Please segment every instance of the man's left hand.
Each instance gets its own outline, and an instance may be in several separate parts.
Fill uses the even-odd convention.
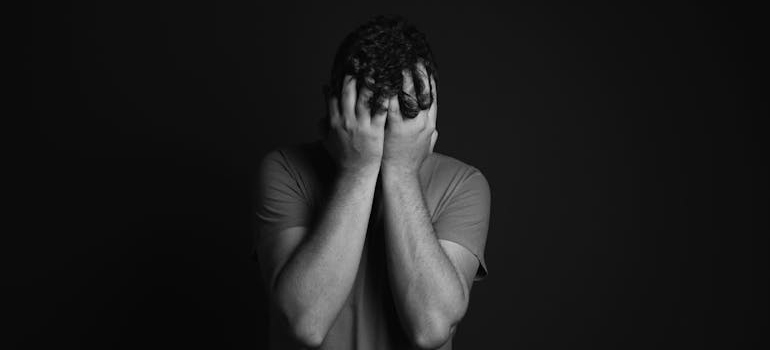
[[[430,109],[420,111],[416,117],[411,119],[404,119],[400,111],[398,96],[391,97],[387,114],[382,163],[382,171],[393,172],[401,175],[416,176],[423,162],[433,150],[438,134],[436,130],[437,96],[435,80],[430,76],[430,82],[433,99]],[[411,74],[405,73],[404,82],[405,92],[410,85],[414,89]]]

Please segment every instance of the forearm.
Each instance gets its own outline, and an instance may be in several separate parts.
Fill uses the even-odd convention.
[[[342,173],[335,185],[329,201],[317,224],[308,234],[276,278],[274,290],[278,303],[298,337],[309,339],[323,339],[326,333],[342,307],[353,285],[358,268],[369,219],[377,176],[377,169],[369,171],[363,170],[356,173],[348,172]]]
[[[417,174],[401,174],[383,169],[383,188],[386,224],[387,259],[393,292],[397,310],[407,330],[418,344],[437,344],[436,339],[445,340],[451,334],[451,330],[464,314],[467,303],[467,292],[456,270],[438,242],[423,198]]]

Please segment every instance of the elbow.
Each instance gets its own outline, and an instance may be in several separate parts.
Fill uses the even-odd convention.
[[[436,349],[440,347],[450,340],[454,331],[455,326],[446,320],[440,319],[433,319],[415,330],[413,336],[414,345],[419,349]]]
[[[307,325],[301,322],[297,322],[291,325],[291,329],[294,339],[304,347],[310,348],[312,349],[320,347],[323,343],[326,335],[326,331],[322,327]]]
[[[418,326],[413,328],[412,335],[413,342],[416,347],[420,349],[435,349],[440,347],[450,340],[455,332],[457,325],[465,314],[467,303],[455,303],[455,307],[451,307],[443,312],[435,312],[430,316],[425,318]]]
[[[310,306],[302,303],[291,293],[281,290],[275,290],[273,294],[279,296],[272,300],[274,304],[286,334],[291,337],[293,341],[304,348],[317,348],[322,345],[331,325],[325,326],[321,314]]]
[[[303,347],[312,349],[320,347],[323,343],[329,329],[317,314],[306,308],[301,308],[296,305],[291,305],[294,307],[287,307],[285,300],[283,303],[278,302],[278,308],[283,316],[288,333],[293,339],[297,343]]]

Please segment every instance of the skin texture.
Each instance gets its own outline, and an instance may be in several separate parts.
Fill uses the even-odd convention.
[[[366,103],[372,92],[363,89],[357,92],[355,79],[346,76],[340,98],[328,97],[330,132],[324,143],[340,170],[329,202],[316,226],[311,228],[295,227],[287,229],[261,243],[259,254],[263,273],[270,282],[269,291],[275,307],[283,317],[296,339],[306,347],[320,346],[352,288],[359,265],[375,191],[380,175],[385,217],[387,264],[399,316],[405,331],[419,348],[435,348],[447,342],[466,310],[471,286],[478,264],[474,255],[458,244],[436,238],[421,191],[418,176],[420,166],[432,149],[437,138],[435,127],[437,104],[435,96],[433,106],[413,119],[402,119],[396,97],[388,100],[379,114],[372,115]],[[405,76],[404,91],[413,92],[412,76]]]
[[[391,100],[389,106],[383,158],[381,172],[385,215],[386,255],[390,280],[398,313],[405,330],[418,347],[431,349],[443,345],[451,336],[467,308],[473,277],[478,266],[476,258],[466,249],[455,243],[437,239],[422,193],[419,178],[420,167],[432,149],[436,138],[437,93],[434,87],[434,101],[430,109],[421,112],[413,119],[402,119],[398,104]],[[411,76],[405,72],[404,91],[414,92],[414,85]],[[430,84],[435,87],[435,82],[431,77]]]
[[[357,99],[355,79],[346,79],[340,100],[329,98],[330,121],[332,128],[326,144],[341,170],[337,179],[329,202],[316,227],[310,228],[298,227],[285,230],[266,242],[259,253],[266,257],[260,263],[266,264],[265,273],[270,281],[270,293],[276,307],[285,320],[296,339],[307,347],[316,347],[320,345],[344,303],[353,285],[360,260],[372,204],[383,146],[385,111],[378,116],[370,116],[364,106],[365,99]]]

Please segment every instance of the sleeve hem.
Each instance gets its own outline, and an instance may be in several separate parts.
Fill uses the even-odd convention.
[[[479,263],[476,273],[474,276],[474,282],[480,281],[486,278],[488,271],[485,260],[482,255],[478,254],[468,247],[468,245],[458,240],[451,238],[437,237],[437,239],[443,240],[450,241],[459,245],[466,249],[469,252],[474,255]]]

